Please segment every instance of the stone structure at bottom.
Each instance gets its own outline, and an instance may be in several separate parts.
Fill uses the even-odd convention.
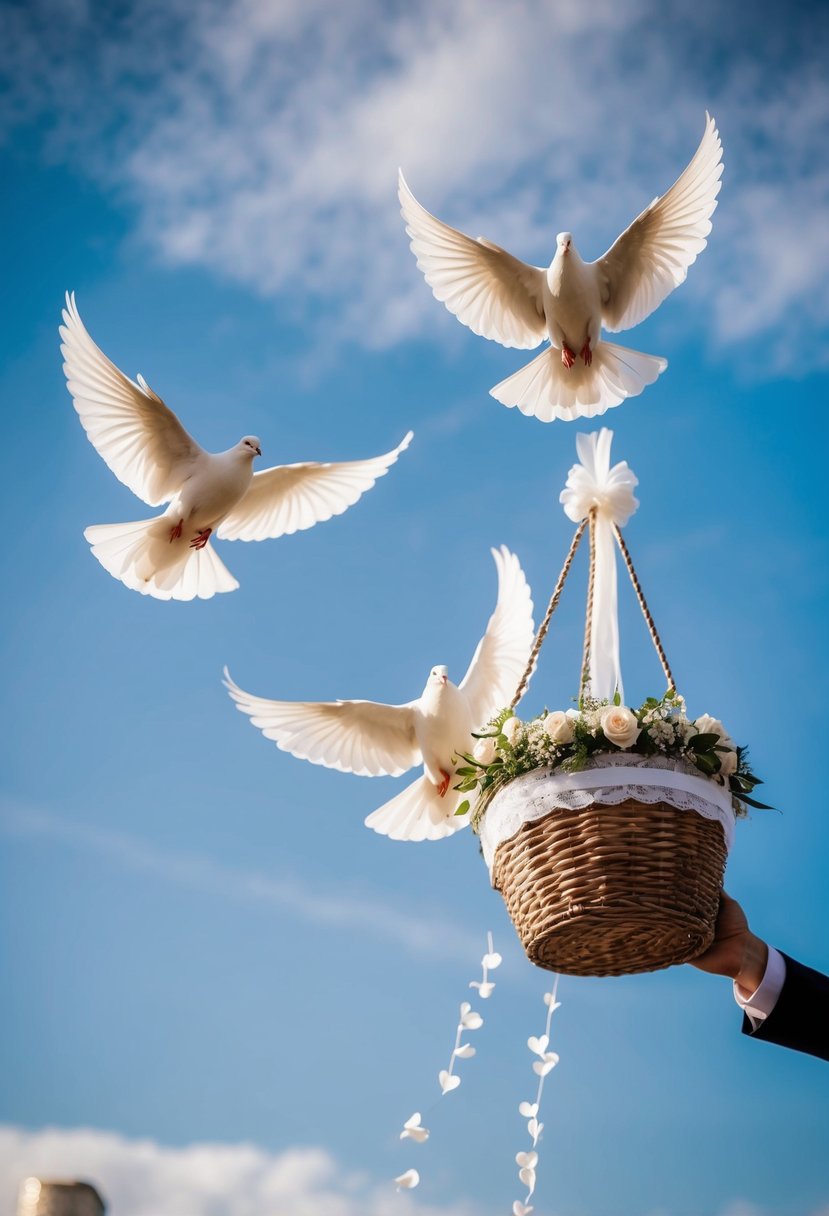
[[[86,1182],[74,1180],[58,1181],[46,1180],[30,1177],[24,1181],[20,1189],[16,1216],[104,1216],[107,1207],[95,1187]]]

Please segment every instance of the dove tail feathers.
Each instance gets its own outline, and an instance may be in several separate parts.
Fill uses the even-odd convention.
[[[442,799],[432,783],[426,776],[421,776],[393,798],[371,814],[365,820],[365,825],[378,833],[395,840],[416,841],[441,839],[456,832],[469,824],[469,815],[458,816],[454,814],[464,796],[450,789]]]
[[[217,593],[233,591],[239,586],[209,543],[201,550],[192,549],[186,535],[171,543],[169,538],[170,520],[162,515],[153,519],[116,524],[89,526],[84,533],[95,557],[110,574],[132,589],[157,599],[189,601],[194,598],[209,599]]]
[[[569,370],[562,364],[560,350],[550,347],[511,376],[490,389],[490,394],[507,407],[518,407],[521,412],[547,422],[560,418],[565,420],[598,416],[627,398],[640,394],[646,386],[654,382],[667,366],[667,360],[600,340],[594,348],[592,363],[588,368],[579,357]]]

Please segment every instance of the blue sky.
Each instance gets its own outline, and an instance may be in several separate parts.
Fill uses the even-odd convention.
[[[410,699],[438,661],[462,676],[495,599],[491,545],[514,548],[543,607],[573,531],[556,501],[575,454],[575,426],[524,419],[487,396],[524,358],[469,334],[430,295],[407,248],[394,192],[398,164],[431,211],[538,264],[551,256],[556,231],[572,229],[584,257],[595,258],[691,158],[708,108],[720,124],[726,170],[709,247],[659,312],[623,341],[670,359],[659,382],[603,419],[640,481],[641,508],[625,531],[689,711],[714,713],[747,745],[776,808],[740,825],[727,879],[760,933],[805,961],[829,971],[825,770],[827,329],[826,11],[807,3],[755,8],[750,23],[712,3],[355,3],[303,0],[104,5],[40,0],[1,7],[4,317],[0,346],[6,593],[2,603],[5,718],[0,817],[5,995],[0,1053],[0,1194],[8,1210],[23,1173],[81,1173],[99,1180],[116,1216],[378,1216],[506,1212],[519,1194],[513,1158],[526,1139],[516,1105],[529,1096],[527,1035],[539,1033],[548,978],[525,961],[469,833],[432,845],[396,845],[363,829],[362,819],[398,787],[312,767],[275,750],[233,709],[219,682],[225,662],[242,686],[273,697]],[[825,1134],[829,1078],[822,1063],[742,1038],[727,982],[679,968],[622,980],[562,980],[552,1042],[562,1060],[547,1082],[536,1212],[559,1216],[826,1216]],[[242,588],[204,604],[145,601],[108,577],[89,554],[82,528],[145,512],[87,444],[62,380],[56,328],[67,288],[97,343],[131,376],[140,370],[207,448],[258,433],[266,462],[371,456],[416,433],[397,466],[347,515],[293,538],[219,550]],[[468,980],[475,979],[488,928],[505,957],[462,1087],[430,1110]],[[584,568],[577,566],[524,709],[569,704],[578,674]],[[661,690],[659,669],[631,597],[622,596],[623,667],[631,700]],[[433,1137],[422,1149],[399,1146],[401,1121],[427,1109]],[[398,1196],[387,1180],[416,1164],[421,1188]]]

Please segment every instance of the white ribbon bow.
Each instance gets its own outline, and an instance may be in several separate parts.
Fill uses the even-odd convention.
[[[610,448],[614,432],[603,427],[598,433],[577,435],[577,450],[581,463],[570,468],[565,489],[561,492],[560,500],[569,519],[577,523],[587,518],[594,507],[596,511],[594,535],[595,567],[589,664],[589,693],[594,698],[612,700],[617,692],[624,703],[624,695],[620,664],[617,594],[617,577],[613,523],[622,528],[640,505],[632,492],[639,482],[625,461],[610,467]]]

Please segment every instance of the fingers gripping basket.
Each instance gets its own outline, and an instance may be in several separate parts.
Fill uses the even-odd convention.
[[[580,541],[589,529],[590,558],[579,712],[545,714],[530,724],[510,723],[508,710],[499,717],[481,780],[468,768],[469,780],[480,783],[481,797],[473,816],[494,886],[500,891],[529,959],[540,967],[576,975],[620,975],[659,969],[694,958],[712,942],[724,871],[735,823],[734,791],[751,790],[754,779],[719,722],[706,716],[689,722],[620,528],[639,505],[631,492],[637,481],[625,462],[610,468],[610,431],[577,438],[582,464],[572,467],[561,499],[569,517],[579,524],[510,709],[514,710],[526,689]],[[651,699],[637,714],[621,705],[615,551],[620,550],[670,690],[660,703]]]

